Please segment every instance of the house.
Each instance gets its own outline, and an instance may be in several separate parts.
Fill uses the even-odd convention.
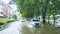
[[[0,0],[0,1],[0,17],[3,17],[3,11],[2,8],[3,10],[2,1]]]
[[[10,4],[11,2],[10,3],[6,3],[0,0],[0,16],[4,16],[4,17],[9,19],[10,18],[15,14],[16,14],[16,17],[18,12],[16,4],[12,4],[14,3]]]

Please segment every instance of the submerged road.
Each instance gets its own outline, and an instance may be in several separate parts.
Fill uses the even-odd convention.
[[[5,29],[1,31],[0,30],[0,34],[21,34],[20,30],[21,30],[22,23],[20,21],[17,21],[13,22],[9,25],[10,26]]]

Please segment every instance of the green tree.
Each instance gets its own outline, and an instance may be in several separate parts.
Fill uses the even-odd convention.
[[[19,10],[23,17],[29,18],[30,16],[30,18],[35,16],[36,17],[40,15],[39,6],[39,0],[13,0],[17,5],[18,6],[18,10]]]
[[[60,1],[58,0],[12,0],[17,4],[19,12],[21,13],[23,17],[29,18],[34,17],[39,17],[37,16],[41,15],[43,19],[43,23],[46,23],[45,19],[46,21],[46,17],[48,14],[48,19],[49,21],[49,16],[52,15],[53,15],[54,23],[55,21],[55,14],[59,14],[58,13],[60,14]]]

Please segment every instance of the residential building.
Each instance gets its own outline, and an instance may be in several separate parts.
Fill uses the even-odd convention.
[[[0,16],[4,16],[6,18],[11,18],[12,16],[12,15],[16,14],[16,16],[18,11],[15,10],[17,10],[17,6],[14,4],[10,4],[11,2],[8,4],[2,1],[1,1],[0,5],[1,4],[0,12]]]
[[[0,17],[3,17],[3,11],[2,8],[3,10],[2,1],[0,0],[0,1]]]
[[[11,8],[7,3],[6,5],[3,1],[3,13],[5,18],[10,18],[10,12]]]

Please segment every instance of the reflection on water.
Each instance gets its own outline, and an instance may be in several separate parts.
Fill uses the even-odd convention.
[[[22,34],[40,34],[40,27],[36,27],[28,28],[28,27],[24,25],[22,28]]]
[[[55,28],[50,26],[50,25],[47,24],[42,27],[35,27],[29,28],[28,26],[24,25],[23,24],[22,29],[21,33],[24,34],[60,34],[60,29],[58,30]]]

